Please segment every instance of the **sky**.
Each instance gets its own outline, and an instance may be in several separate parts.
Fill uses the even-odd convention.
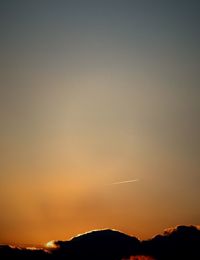
[[[200,101],[199,75],[200,59],[199,49],[200,43],[200,1],[150,1],[144,0],[108,1],[66,1],[62,0],[50,1],[0,0],[0,175],[0,243],[27,244],[41,244],[54,239],[66,240],[73,236],[93,229],[112,228],[145,239],[161,231],[166,227],[182,224],[199,224],[200,214],[199,196],[200,170]]]

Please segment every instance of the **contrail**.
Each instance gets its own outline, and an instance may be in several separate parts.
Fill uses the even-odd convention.
[[[117,182],[115,182],[108,185],[116,185],[130,183],[139,181],[139,179],[131,179],[133,180],[129,180]]]

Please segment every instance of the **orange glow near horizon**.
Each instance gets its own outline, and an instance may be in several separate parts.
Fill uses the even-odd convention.
[[[52,240],[67,240],[79,234],[92,230],[108,228],[117,230],[142,239],[147,239],[169,227],[181,224],[188,225],[198,225],[200,218],[199,160],[200,134],[199,113],[200,109],[199,64],[199,46],[198,42],[199,24],[195,20],[199,15],[199,8],[189,2],[180,5],[171,1],[104,1],[30,1],[0,1],[0,30],[1,34],[0,55],[0,213],[0,243],[26,245],[42,245]]]
[[[53,249],[53,248],[57,248],[57,247],[54,242],[55,241],[50,241],[46,243],[45,246],[45,247]]]

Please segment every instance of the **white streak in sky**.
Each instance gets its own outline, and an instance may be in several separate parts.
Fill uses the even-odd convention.
[[[116,185],[130,183],[139,181],[139,179],[132,179],[134,180],[129,180],[117,182],[112,183],[109,185]]]

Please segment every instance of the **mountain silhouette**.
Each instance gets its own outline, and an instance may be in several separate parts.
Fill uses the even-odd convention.
[[[143,241],[141,243],[142,254],[154,256],[155,259],[160,260],[178,259],[182,260],[186,259],[189,260],[196,259],[200,259],[200,231],[197,227],[193,226],[178,226],[177,228],[171,229],[166,230],[163,235],[158,235],[154,237],[151,240]]]
[[[106,229],[104,230],[93,231],[77,236],[67,241],[53,241],[47,244],[52,247],[48,247],[39,249],[30,249],[14,247],[7,245],[0,246],[0,259],[29,259],[33,260],[38,259],[57,260],[61,259],[70,260],[79,260],[83,259],[90,260],[111,260],[134,259],[145,259],[143,258],[139,258],[139,256],[149,256],[156,260],[181,260],[200,259],[200,230],[194,226],[179,226],[164,231],[163,235],[157,235],[151,239],[142,241],[139,240],[135,237],[130,236],[115,230]],[[132,256],[138,256],[133,258],[129,258]]]
[[[133,254],[139,253],[140,242],[137,238],[129,236],[118,231],[107,229],[106,230],[94,231],[75,237],[72,240],[64,242],[62,241],[57,241],[54,243],[58,246],[57,250],[54,250],[54,254],[60,256],[65,256],[71,259],[101,259],[120,260],[124,257],[128,257]]]

